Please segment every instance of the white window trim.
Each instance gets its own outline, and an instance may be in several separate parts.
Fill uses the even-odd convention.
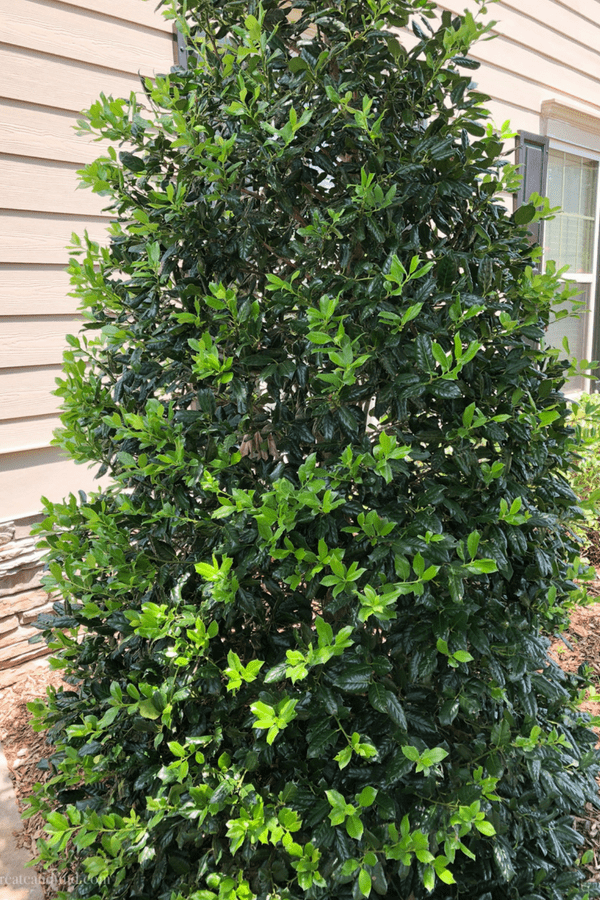
[[[599,254],[600,230],[600,119],[577,110],[572,110],[552,100],[542,104],[543,132],[549,139],[549,150],[557,150],[598,162],[598,171],[594,231],[592,253],[592,274],[586,275],[576,274],[570,279],[577,283],[592,285],[588,324],[585,347],[585,358],[591,360],[593,356],[594,340],[594,326],[597,308],[600,303],[599,292],[600,273],[598,267],[600,263]],[[571,140],[552,136],[560,127],[560,123],[565,123],[569,128]],[[591,379],[584,378],[584,390],[589,392],[591,388]],[[543,264],[547,261],[544,255]],[[593,142],[595,147],[590,147]]]

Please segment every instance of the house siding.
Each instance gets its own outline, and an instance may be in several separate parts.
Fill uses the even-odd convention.
[[[564,105],[598,117],[600,129],[600,2],[596,0],[570,0],[564,3],[553,0],[500,0],[488,6],[488,18],[498,21],[493,30],[496,39],[481,42],[473,48],[472,56],[482,63],[481,68],[473,72],[473,78],[480,90],[492,97],[488,107],[493,118],[499,125],[508,118],[515,129],[540,133],[543,127],[542,102],[553,99]],[[438,7],[458,14],[468,7],[475,14],[477,7],[471,0],[442,0]]]
[[[105,240],[109,216],[104,210],[107,201],[88,190],[78,190],[77,170],[100,154],[102,145],[76,135],[73,128],[80,113],[103,93],[126,97],[140,87],[139,76],[168,72],[173,63],[172,25],[158,13],[152,0],[0,0],[2,31],[0,47],[0,207],[0,463],[0,521],[20,520],[39,512],[42,493],[56,500],[69,492],[93,487],[92,473],[64,459],[58,449],[49,445],[58,422],[58,400],[51,394],[60,371],[66,333],[78,332],[80,325],[65,269],[68,259],[66,248],[72,233],[87,231],[94,240]]]
[[[57,500],[79,489],[90,490],[94,485],[93,472],[66,459],[50,442],[58,423],[58,400],[52,393],[61,368],[66,333],[77,333],[81,324],[65,270],[71,233],[88,231],[92,239],[104,242],[110,218],[104,209],[107,201],[88,190],[78,190],[77,170],[101,154],[102,144],[77,136],[73,128],[82,111],[103,94],[125,97],[140,89],[139,73],[148,76],[168,71],[173,64],[172,25],[157,12],[155,0],[0,0],[0,72],[0,402],[0,688],[15,680],[19,667],[48,652],[45,644],[28,644],[37,614],[53,602],[41,586],[41,565],[29,528],[41,510],[41,495]]]

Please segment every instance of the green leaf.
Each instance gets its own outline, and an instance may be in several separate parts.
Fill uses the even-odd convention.
[[[370,874],[366,869],[362,868],[359,873],[358,880],[359,889],[362,896],[366,897],[370,897],[372,883]]]
[[[429,759],[436,763],[440,762],[448,756],[448,752],[442,748],[433,748],[427,751],[426,751]]]
[[[481,536],[479,532],[473,531],[469,536],[467,541],[467,545],[470,557],[473,559],[476,555],[478,547],[480,542]]]
[[[435,361],[432,350],[432,341],[428,334],[417,334],[415,341],[415,354],[418,365],[426,372],[433,372],[435,367]]]
[[[322,345],[327,344],[332,342],[332,338],[327,333],[318,331],[312,331],[307,334],[308,340],[316,344]]]
[[[405,731],[407,730],[407,723],[405,714],[402,705],[395,695],[389,690],[386,697],[386,707],[392,721],[400,728]]]
[[[150,699],[145,699],[139,703],[139,711],[141,716],[147,719],[154,720],[160,717],[161,713],[156,709],[152,700]]]
[[[69,821],[64,815],[58,812],[49,812],[46,818],[48,822],[52,827],[54,831],[61,832],[67,830],[69,827]]]
[[[401,748],[403,754],[410,760],[414,762],[418,761],[420,757],[419,751],[415,747],[411,746],[404,746]]]
[[[439,713],[439,720],[441,725],[451,725],[459,711],[459,701],[456,699],[449,699],[444,702]]]
[[[381,713],[387,714],[388,710],[387,703],[387,698],[388,690],[378,683],[374,682],[370,684],[368,693],[369,701],[373,707],[375,709]]]
[[[360,807],[367,807],[371,806],[374,802],[378,792],[377,789],[369,786],[365,786],[361,792],[358,798],[358,802]]]
[[[474,574],[484,574],[496,572],[498,567],[495,561],[491,559],[477,559],[464,566],[468,571]]]
[[[441,378],[431,383],[430,390],[434,396],[446,399],[456,399],[463,396],[461,388],[455,381],[445,380]]]
[[[183,746],[179,742],[175,741],[170,741],[172,742],[168,742],[168,746],[171,753],[175,756],[181,758],[185,756],[185,750]]]
[[[344,672],[336,676],[334,683],[339,688],[344,691],[351,693],[361,693],[367,691],[371,682],[372,672],[371,667],[364,664],[348,665]]]
[[[346,830],[349,836],[359,841],[364,831],[364,826],[358,815],[351,815],[346,818],[345,823]]]
[[[423,884],[425,888],[428,892],[432,892],[434,888],[435,884],[435,873],[433,867],[427,865],[423,871]]]
[[[299,56],[291,58],[288,62],[288,66],[291,72],[295,74],[302,71],[309,69],[307,62]]]
[[[476,69],[480,67],[480,63],[473,59],[466,57],[460,56],[456,56],[452,58],[452,62],[458,66],[463,67],[470,69]]]
[[[514,220],[517,225],[525,225],[532,221],[536,212],[536,207],[532,204],[525,204],[518,208],[513,215]]]
[[[347,877],[353,874],[359,866],[359,862],[355,859],[349,859],[344,862],[342,868],[342,876]]]
[[[145,170],[146,166],[146,162],[142,158],[131,153],[123,151],[119,153],[119,158],[123,166],[127,169],[137,174]]]

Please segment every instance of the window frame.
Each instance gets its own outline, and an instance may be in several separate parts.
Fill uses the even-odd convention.
[[[571,281],[577,284],[590,284],[590,303],[586,318],[584,341],[584,358],[588,360],[600,360],[600,305],[598,296],[600,289],[600,274],[599,270],[600,244],[600,151],[549,136],[547,140],[546,168],[544,175],[544,195],[547,195],[548,179],[548,159],[550,150],[555,150],[583,158],[596,161],[598,165],[597,169],[594,230],[592,241],[592,270],[591,274],[565,273],[565,281]],[[593,377],[583,377],[583,391],[588,392],[600,389],[600,375]],[[542,263],[543,271],[549,258],[544,249]],[[580,389],[568,390],[568,385],[566,393],[580,394]]]
[[[547,136],[521,130],[517,132],[515,160],[516,164],[521,167],[522,181],[518,191],[513,198],[513,206],[515,210],[526,202],[535,189],[541,196],[545,196],[547,181],[549,140]],[[531,174],[527,169],[527,153],[528,145],[540,148],[542,156],[542,161],[539,182],[534,188],[527,184]],[[543,237],[544,223],[540,222],[534,226],[536,231],[529,229],[533,240],[543,246]]]

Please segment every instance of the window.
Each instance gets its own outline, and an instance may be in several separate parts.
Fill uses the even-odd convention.
[[[569,265],[568,278],[578,285],[580,292],[577,298],[586,304],[578,318],[570,317],[551,324],[547,332],[549,344],[560,347],[566,335],[570,350],[577,358],[591,358],[593,345],[593,315],[595,304],[595,285],[598,176],[598,160],[550,147],[548,155],[548,169],[547,194],[552,206],[561,206],[561,212],[552,220],[546,223],[544,245],[544,259],[554,259],[559,267]],[[573,378],[569,385],[570,390],[584,390],[587,386],[584,378]]]
[[[523,166],[524,180],[516,205],[526,201],[533,191],[548,196],[551,206],[560,206],[561,210],[553,220],[548,221],[532,235],[543,247],[543,262],[554,259],[559,267],[569,266],[565,277],[577,285],[579,292],[577,299],[585,304],[577,317],[571,315],[551,324],[547,331],[547,343],[560,349],[562,357],[567,356],[562,349],[564,337],[568,339],[570,353],[579,359],[597,359],[600,355],[600,330],[595,324],[597,310],[600,306],[600,297],[597,303],[599,198],[598,183],[599,152],[542,136],[520,134],[518,145],[517,160]],[[600,389],[600,383],[581,377],[570,379],[566,386],[567,392]]]

